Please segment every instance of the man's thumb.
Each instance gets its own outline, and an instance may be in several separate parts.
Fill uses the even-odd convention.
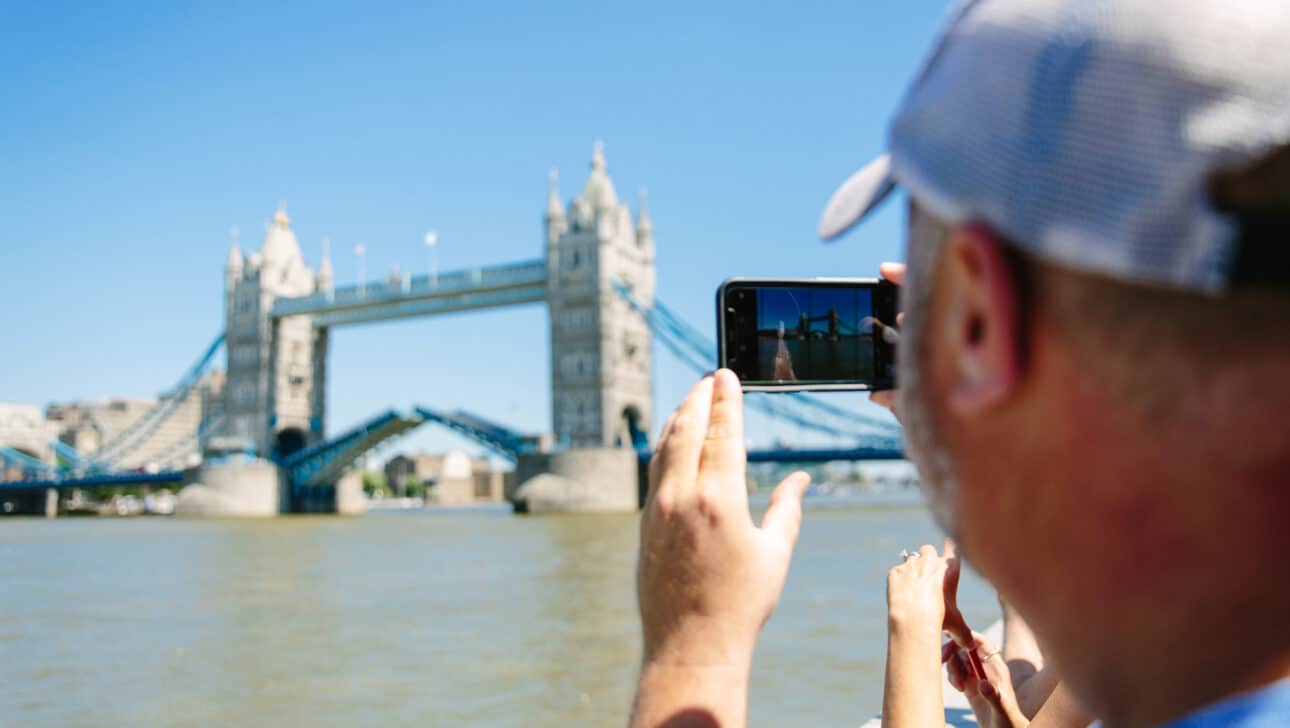
[[[763,518],[761,526],[763,530],[774,533],[791,546],[795,542],[800,529],[802,514],[801,500],[810,484],[810,477],[806,472],[799,471],[790,475],[776,487],[771,496],[769,506]]]

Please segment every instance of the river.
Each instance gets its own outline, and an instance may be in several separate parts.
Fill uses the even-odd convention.
[[[266,521],[195,521],[171,519],[4,519],[0,529],[0,724],[17,726],[362,725],[481,726],[618,726],[625,723],[639,654],[633,575],[637,534],[635,515],[519,517],[499,508],[382,513],[353,518],[298,516]],[[880,708],[885,629],[885,574],[902,550],[940,539],[922,507],[823,498],[809,498],[803,531],[783,598],[759,643],[752,680],[750,726],[857,726]],[[981,629],[998,614],[993,595],[975,575],[965,574],[960,600],[970,624]]]

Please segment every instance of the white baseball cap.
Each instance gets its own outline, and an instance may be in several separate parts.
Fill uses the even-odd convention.
[[[973,0],[958,6],[890,123],[887,152],[853,175],[833,194],[818,228],[825,240],[841,235],[871,212],[898,184],[933,215],[950,224],[977,220],[1034,255],[1068,267],[1144,283],[1215,292],[1227,289],[1239,228],[1236,220],[1216,210],[1206,190],[1214,172],[1253,160],[1290,141],[1290,4],[1284,0]]]

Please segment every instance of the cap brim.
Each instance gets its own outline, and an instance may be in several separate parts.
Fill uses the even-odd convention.
[[[883,154],[855,173],[838,188],[829,201],[819,223],[819,236],[826,241],[835,239],[855,225],[885,200],[896,187],[896,181],[892,175],[890,154]]]

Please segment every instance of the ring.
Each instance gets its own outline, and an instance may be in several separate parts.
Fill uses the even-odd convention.
[[[1001,650],[997,650],[990,653],[982,658],[983,661],[988,661],[993,658],[1001,655]]]
[[[920,555],[918,551],[911,552],[905,549],[902,549],[901,556],[903,560],[907,560],[912,557],[916,557]]]

